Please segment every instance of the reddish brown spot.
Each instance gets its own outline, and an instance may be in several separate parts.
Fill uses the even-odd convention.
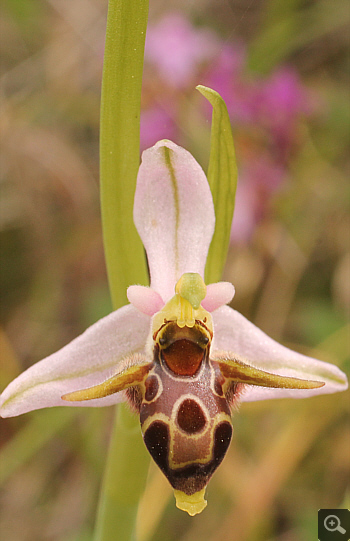
[[[167,425],[161,421],[154,421],[147,429],[144,435],[144,441],[147,448],[153,459],[163,472],[167,472],[168,468],[169,433]]]
[[[206,418],[199,404],[195,401],[191,399],[185,399],[180,406],[177,416],[177,422],[180,428],[185,432],[189,434],[193,434],[199,432],[205,427],[206,423]]]
[[[167,348],[162,351],[162,354],[165,361],[170,370],[177,375],[193,376],[198,370],[204,357],[204,350],[199,346],[193,342],[186,339],[182,339],[173,343]]]
[[[158,380],[156,376],[152,375],[147,378],[145,382],[146,391],[145,392],[145,400],[149,402],[153,400],[157,394],[158,393],[159,385]]]
[[[213,458],[216,464],[216,468],[220,464],[224,457],[226,453],[231,440],[232,434],[232,427],[229,422],[224,421],[220,423],[217,427],[215,431],[214,440],[214,445]]]

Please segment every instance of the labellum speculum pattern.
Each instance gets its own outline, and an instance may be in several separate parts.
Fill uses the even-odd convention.
[[[212,315],[200,305],[206,294],[206,287],[200,275],[195,273],[185,273],[177,283],[174,296],[152,319],[149,349],[149,356],[138,354],[124,360],[117,374],[97,386],[63,395],[63,400],[78,401],[104,397],[126,389],[129,404],[139,415],[144,441],[152,457],[173,487],[178,507],[193,515],[202,511],[205,507],[204,493],[210,478],[225,456],[232,437],[231,411],[245,385],[257,385],[267,387],[299,389],[310,389],[323,386],[323,382],[305,380],[275,375],[253,367],[239,357],[217,352],[211,355],[213,336]]]

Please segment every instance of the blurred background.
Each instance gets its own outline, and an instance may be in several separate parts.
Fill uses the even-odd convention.
[[[239,171],[239,183],[230,250],[224,275],[237,289],[232,305],[274,338],[304,353],[349,369],[349,302],[350,298],[349,205],[349,33],[350,5],[344,0],[151,0],[143,85],[141,139],[142,150],[165,136],[190,150],[206,171],[209,154],[211,110],[195,88],[198,83],[210,86],[223,95],[231,117]],[[0,280],[1,290],[0,389],[27,367],[61,347],[111,310],[103,253],[99,207],[98,164],[99,106],[107,0],[3,0],[0,8],[1,100],[1,133]],[[317,538],[317,509],[349,506],[349,466],[348,393],[295,401],[281,400],[245,404],[234,415],[235,435],[227,456],[208,486],[208,509],[193,519],[175,508],[171,489],[158,469],[151,465],[148,485],[140,508],[138,541],[307,541]],[[0,532],[6,541],[90,541],[114,409],[55,408],[0,421]]]

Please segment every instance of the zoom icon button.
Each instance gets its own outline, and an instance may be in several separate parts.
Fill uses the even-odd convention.
[[[349,541],[350,537],[350,511],[347,509],[320,509],[318,513],[318,537],[319,541]]]

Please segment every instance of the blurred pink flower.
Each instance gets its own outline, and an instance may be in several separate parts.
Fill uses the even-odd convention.
[[[195,78],[194,75],[198,70],[201,64],[213,58],[218,46],[218,41],[214,34],[210,30],[202,29],[195,29],[188,20],[179,14],[170,14],[165,17],[155,25],[149,27],[146,38],[145,53],[145,60],[149,62],[158,70],[159,74],[163,79],[168,84],[178,88],[184,88]]]
[[[273,163],[266,157],[260,156],[244,164],[240,173],[240,178],[237,186],[235,210],[234,215],[231,232],[231,241],[245,243],[249,241],[254,231],[256,224],[264,218],[270,200],[274,193],[278,191],[285,181],[286,173],[283,168]]]
[[[142,150],[154,145],[158,140],[165,139],[176,139],[177,127],[174,121],[174,114],[171,113],[163,108],[154,106],[154,107],[142,111],[140,126],[140,145]]]
[[[294,69],[287,67],[282,67],[272,74],[271,77],[260,83],[257,89],[254,102],[255,108],[254,121],[264,126],[269,130],[274,140],[275,145],[280,151],[284,159],[288,154],[288,150],[294,143],[297,136],[297,126],[303,116],[308,115],[312,112],[312,106],[311,99]]]
[[[146,41],[146,59],[144,83],[150,107],[143,110],[141,120],[141,148],[146,148],[160,138],[179,139],[178,125],[182,124],[184,93],[192,91],[198,82],[216,90],[224,100],[234,127],[237,145],[241,147],[240,181],[238,185],[237,200],[232,236],[235,241],[245,242],[249,240],[256,225],[267,213],[270,199],[286,177],[290,162],[300,143],[300,124],[304,117],[313,113],[314,107],[306,88],[293,68],[286,66],[280,67],[264,78],[248,70],[245,45],[241,43],[223,43],[212,31],[196,28],[180,14],[171,14],[149,28]],[[212,107],[205,101],[201,105],[209,119]],[[164,88],[169,99],[164,105]]]
[[[295,70],[289,67],[282,67],[272,74],[270,78],[266,80],[264,84],[260,86],[260,91],[258,94],[261,110],[265,110],[269,113],[270,117],[275,123],[280,124],[293,117],[297,114],[310,113],[311,109],[311,105],[310,100]]]
[[[251,109],[250,102],[252,98],[252,89],[248,83],[244,82],[243,73],[246,60],[246,56],[244,48],[242,44],[231,45],[227,44],[222,47],[220,52],[206,74],[204,74],[204,85],[214,89],[219,93],[226,103],[230,116],[236,121],[241,122],[245,122],[251,119]]]

